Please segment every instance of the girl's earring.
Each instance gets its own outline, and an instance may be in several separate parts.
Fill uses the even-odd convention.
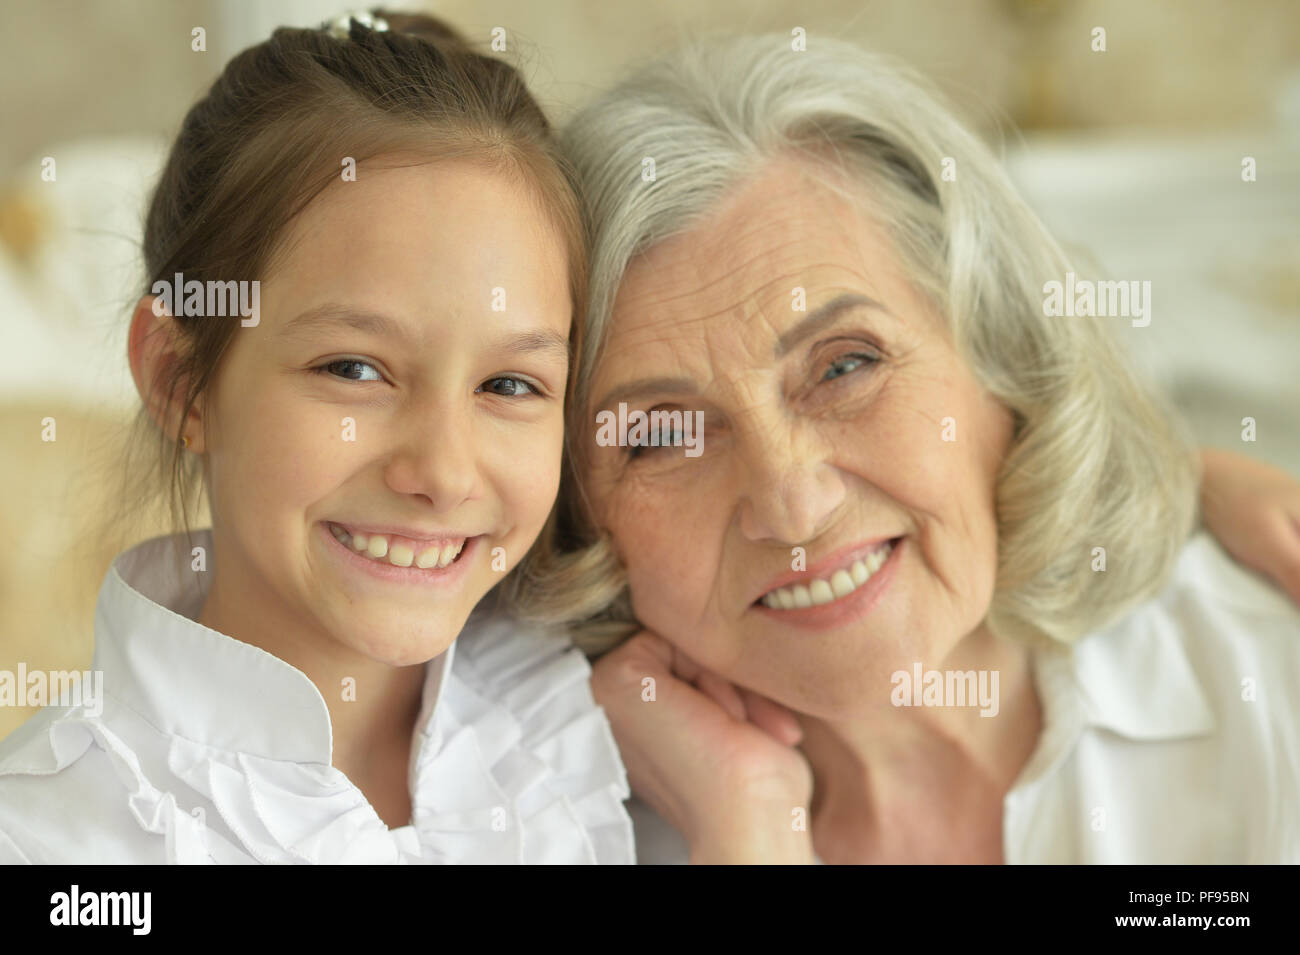
[[[181,444],[183,449],[188,449],[189,445],[188,437],[183,435],[182,434],[181,440]]]

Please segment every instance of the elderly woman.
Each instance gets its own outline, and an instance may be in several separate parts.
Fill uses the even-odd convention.
[[[577,116],[566,135],[590,201],[595,243],[591,329],[574,407],[567,547],[553,562],[550,589],[583,588],[603,609],[579,633],[601,657],[594,682],[629,766],[642,861],[1300,862],[1300,615],[1282,595],[1239,567],[1205,534],[1189,538],[1196,516],[1197,460],[1168,412],[1138,382],[1108,334],[1116,318],[1047,315],[1044,287],[1076,270],[1010,186],[988,150],[900,67],[826,39],[799,53],[779,38],[738,38],[684,49],[657,62]],[[673,428],[617,428],[643,412]]]

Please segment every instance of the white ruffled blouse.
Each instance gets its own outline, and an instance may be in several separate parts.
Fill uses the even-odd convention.
[[[635,855],[626,775],[605,715],[591,697],[587,659],[563,637],[476,614],[449,650],[429,662],[409,772],[412,824],[390,830],[354,783],[331,764],[332,728],[324,699],[306,674],[267,652],[196,623],[203,598],[176,567],[171,538],[157,538],[120,555],[106,577],[97,605],[93,670],[103,672],[102,713],[95,705],[47,706],[0,743],[0,863],[634,863]]]

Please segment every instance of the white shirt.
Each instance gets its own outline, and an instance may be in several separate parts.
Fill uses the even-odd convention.
[[[1058,645],[1033,653],[1033,674],[1043,707],[1044,724],[1037,746],[1004,800],[1003,837],[1006,863],[1211,864],[1300,863],[1300,612],[1284,595],[1235,563],[1203,532],[1188,542],[1164,591],[1115,623],[1069,647]],[[636,828],[639,860],[646,864],[686,863],[689,853],[682,837],[639,799],[628,804]]]
[[[306,674],[267,652],[195,623],[203,597],[177,566],[170,538],[157,538],[119,556],[105,579],[97,605],[93,669],[103,672],[103,713],[94,716],[94,706],[46,706],[0,744],[0,863],[634,863],[626,775],[604,712],[592,700],[589,663],[566,639],[500,619],[473,618],[450,649],[429,662],[409,771],[413,824],[390,830],[357,787],[331,763],[332,729],[324,698]],[[211,548],[210,533],[195,539]]]

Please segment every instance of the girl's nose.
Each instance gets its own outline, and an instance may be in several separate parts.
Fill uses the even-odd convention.
[[[412,413],[397,437],[396,450],[391,454],[386,470],[386,481],[395,492],[425,497],[437,511],[451,511],[474,494],[479,474],[476,438],[468,410],[441,408]]]

